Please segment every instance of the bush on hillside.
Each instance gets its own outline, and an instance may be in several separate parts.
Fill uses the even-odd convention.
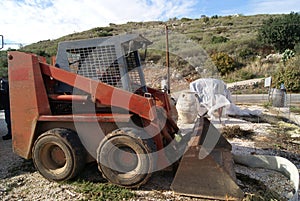
[[[226,53],[222,52],[218,52],[211,55],[211,58],[213,62],[222,76],[225,75],[230,72],[234,70],[236,66],[236,63],[232,57],[231,57]]]
[[[241,57],[243,59],[247,59],[255,56],[255,54],[253,50],[248,48],[244,48],[246,49],[242,49],[239,53],[239,57]]]
[[[267,20],[264,21],[262,27],[259,29],[258,38],[261,41],[265,44],[268,45],[270,44],[274,46],[275,49],[281,52],[282,52],[287,49],[294,49],[295,44],[299,43],[300,41],[300,35],[299,37],[300,29],[300,14],[291,12],[289,15],[285,15],[278,17],[274,18],[272,17]]]
[[[275,74],[273,78],[273,87],[279,88],[282,83],[284,84],[287,91],[292,92],[300,92],[300,78],[299,80],[300,74],[300,67],[299,69],[300,63],[300,55],[297,56],[292,58],[286,62],[286,65],[280,65]]]
[[[225,37],[221,36],[213,36],[211,40],[212,44],[223,43],[227,42],[228,40],[229,42],[229,39]]]

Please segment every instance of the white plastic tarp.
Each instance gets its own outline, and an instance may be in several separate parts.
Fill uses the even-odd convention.
[[[199,79],[190,83],[190,91],[195,92],[198,94],[199,98],[198,98],[201,105],[202,105],[208,110],[207,114],[211,117],[213,116],[213,112],[220,108],[222,108],[230,104],[230,97],[227,97],[231,94],[227,93],[227,92],[225,83],[221,80],[209,78],[207,79]]]
[[[232,104],[231,94],[229,90],[227,89],[226,85],[222,80],[211,78],[201,78],[190,83],[190,91],[193,92],[197,93],[198,97],[199,103],[207,109],[207,113],[210,117],[214,117],[214,113],[217,109],[222,108],[224,108],[223,112],[227,115],[245,116],[254,115],[260,115],[261,113],[262,112],[257,110],[253,111],[246,109],[242,110],[233,103]]]

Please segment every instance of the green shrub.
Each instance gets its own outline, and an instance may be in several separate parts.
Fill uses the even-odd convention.
[[[287,63],[285,69],[285,74],[284,72],[285,77],[284,84],[288,91],[295,92],[300,92],[300,56],[298,56],[298,57],[290,59]]]
[[[267,45],[272,45],[276,48],[275,49],[281,52],[282,52],[287,49],[294,49],[295,44],[299,43],[300,39],[299,35],[300,29],[299,22],[300,24],[300,14],[291,12],[289,15],[283,15],[275,18],[271,17],[267,20],[263,20],[263,24],[259,30],[258,35],[258,39],[262,42]]]
[[[181,19],[182,22],[192,21],[192,19],[184,17],[182,18]]]
[[[217,26],[216,31],[217,34],[226,33],[228,32],[228,28],[226,27],[218,27]]]
[[[248,49],[244,49],[239,52],[239,57],[241,57],[243,59],[247,59],[254,56],[255,54],[253,51],[253,50],[246,48]]]
[[[220,43],[224,43],[228,41],[229,41],[229,39],[225,37],[221,36],[213,36],[211,40],[212,43],[215,44]]]
[[[97,33],[97,37],[102,37],[111,36],[114,34],[104,31],[103,32],[99,32]]]
[[[114,29],[115,28],[109,27],[97,27],[90,30],[93,32],[112,32]]]
[[[249,71],[243,70],[242,69],[239,73],[241,79],[244,80],[253,79],[257,76],[256,75]]]
[[[7,55],[7,51],[0,51],[0,68],[7,67],[8,66]]]
[[[191,40],[198,42],[202,41],[203,39],[203,37],[199,36],[192,35],[191,38]]]
[[[277,70],[274,76],[273,77],[273,87],[279,88],[282,83],[284,83],[286,90],[292,92],[300,92],[300,67],[299,69],[300,63],[300,55],[297,56],[287,61],[286,65],[280,65]]]
[[[299,54],[300,54],[300,43],[297,43],[294,48],[295,52]]]
[[[225,23],[225,26],[233,26],[234,23],[232,22],[229,22]]]
[[[208,23],[209,21],[209,17],[203,17],[202,19],[204,23]]]
[[[211,58],[213,62],[217,68],[221,75],[224,75],[234,70],[236,66],[236,63],[232,57],[230,57],[227,53],[221,52],[217,52],[219,53],[214,53],[211,57]]]

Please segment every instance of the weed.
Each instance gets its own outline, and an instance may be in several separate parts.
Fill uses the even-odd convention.
[[[267,109],[271,107],[272,105],[272,104],[269,100],[268,102],[264,102],[263,105],[263,107]]]
[[[253,130],[244,130],[239,127],[241,126],[226,126],[224,127],[223,127],[222,131],[222,135],[227,138],[232,138],[236,137],[243,138],[247,138],[251,137],[254,133]]]
[[[104,201],[108,200],[111,201],[128,200],[135,197],[135,193],[128,189],[111,184],[107,183],[94,183],[89,181],[79,180],[72,183],[76,188],[75,191],[84,194],[85,199],[83,200]]]
[[[291,106],[290,108],[290,112],[296,113],[300,114],[300,107],[298,106]]]

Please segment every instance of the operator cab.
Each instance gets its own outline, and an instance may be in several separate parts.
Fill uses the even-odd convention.
[[[83,40],[62,42],[58,46],[58,50],[56,60],[56,66],[63,69],[91,79],[98,80],[109,85],[135,93],[143,93],[147,92],[141,61],[139,54],[139,49],[145,49],[149,45],[153,43],[138,34],[129,34],[127,35],[120,35],[109,37],[96,38]],[[56,87],[56,92],[61,93],[80,94],[80,91],[75,89],[72,87],[63,83],[59,83]]]

